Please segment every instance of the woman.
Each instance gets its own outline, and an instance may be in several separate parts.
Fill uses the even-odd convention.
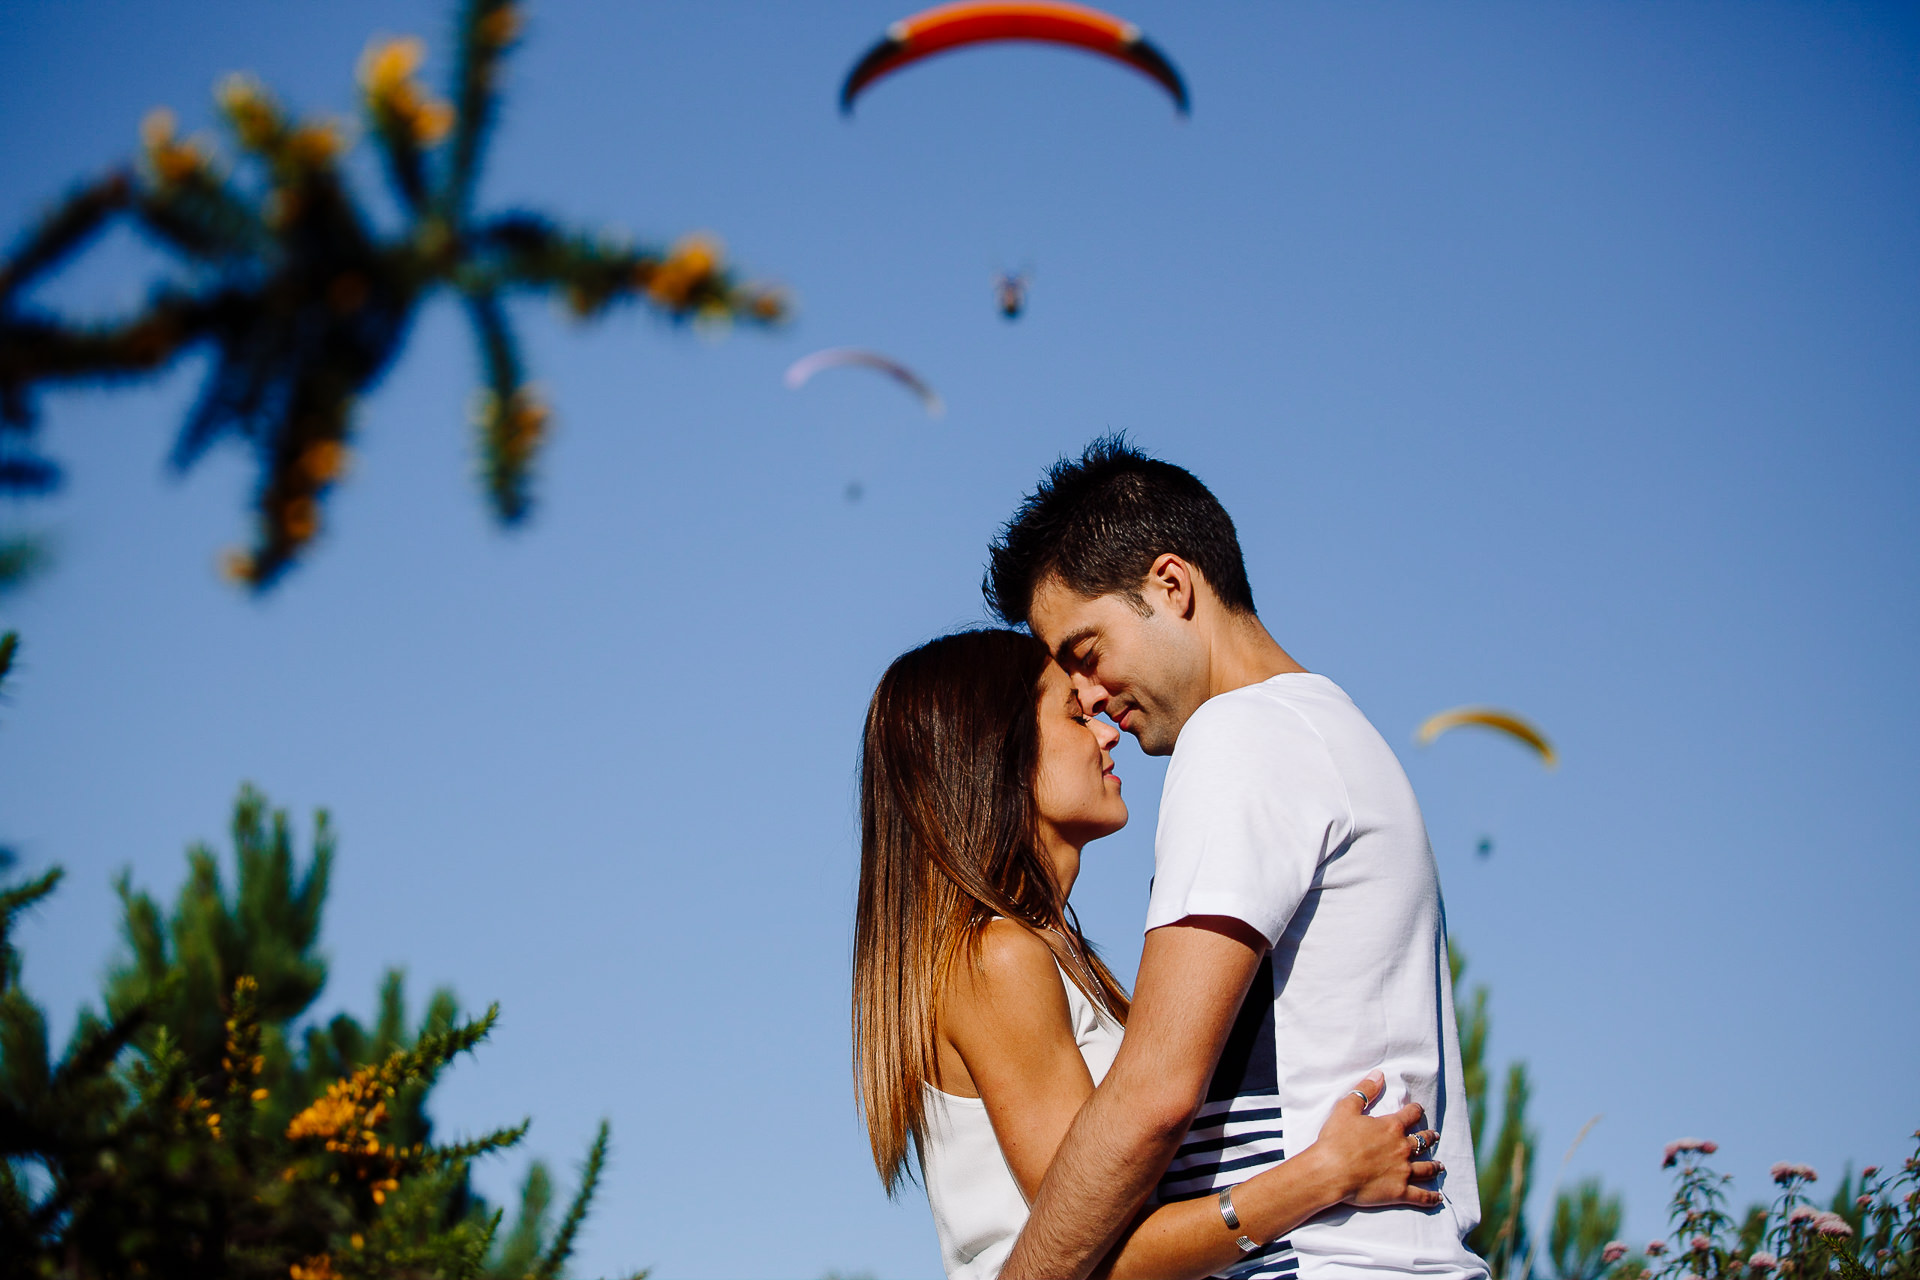
[[[1115,1056],[1128,1009],[1127,994],[1082,937],[1066,903],[1086,844],[1123,827],[1127,813],[1109,751],[1119,731],[1084,715],[1068,678],[1033,637],[1009,630],[976,630],[948,636],[905,654],[890,667],[875,692],[866,722],[862,767],[862,859],[855,936],[853,1016],[857,1083],[877,1167],[890,1195],[906,1174],[909,1140],[918,1155],[950,1279],[983,1280],[999,1273],[1062,1137]],[[1416,1105],[1383,1119],[1363,1115],[1380,1088],[1375,1073],[1342,1102],[1312,1146],[1229,1191],[1145,1210],[1103,1263],[1102,1274],[1178,1280],[1226,1272],[1312,1215],[1338,1203],[1432,1205],[1438,1194],[1409,1184],[1438,1176],[1438,1162],[1416,1159],[1433,1140]]]

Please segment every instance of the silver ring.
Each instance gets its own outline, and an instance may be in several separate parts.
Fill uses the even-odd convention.
[[[1362,1107],[1363,1111],[1371,1106],[1371,1100],[1365,1092],[1358,1089],[1349,1091],[1351,1095],[1359,1098],[1362,1102]]]

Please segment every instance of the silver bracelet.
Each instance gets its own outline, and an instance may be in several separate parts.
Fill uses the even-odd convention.
[[[1232,1187],[1221,1188],[1218,1199],[1221,1214],[1227,1228],[1236,1233],[1235,1243],[1244,1254],[1250,1254],[1259,1250],[1262,1246],[1256,1243],[1242,1232],[1240,1220],[1232,1201]]]

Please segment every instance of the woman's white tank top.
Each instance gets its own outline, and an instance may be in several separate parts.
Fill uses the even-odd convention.
[[[924,1084],[926,1139],[919,1152],[923,1179],[933,1215],[948,1280],[990,1280],[998,1275],[1028,1216],[1028,1205],[998,1145],[983,1100],[947,1094]],[[1124,1033],[1120,1024],[1097,1006],[1061,971],[1076,1043],[1096,1085],[1105,1077]]]

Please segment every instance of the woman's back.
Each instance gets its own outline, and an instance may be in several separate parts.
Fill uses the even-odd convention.
[[[925,1085],[926,1142],[920,1151],[920,1164],[941,1247],[942,1259],[949,1280],[984,1280],[997,1274],[1028,1216],[1028,1206],[1000,1148],[983,1101],[946,1093]],[[1056,959],[1055,966],[1066,993],[1075,1042],[1096,1085],[1103,1079],[1118,1049],[1123,1031],[1119,1023],[1099,1008],[1060,970]]]

